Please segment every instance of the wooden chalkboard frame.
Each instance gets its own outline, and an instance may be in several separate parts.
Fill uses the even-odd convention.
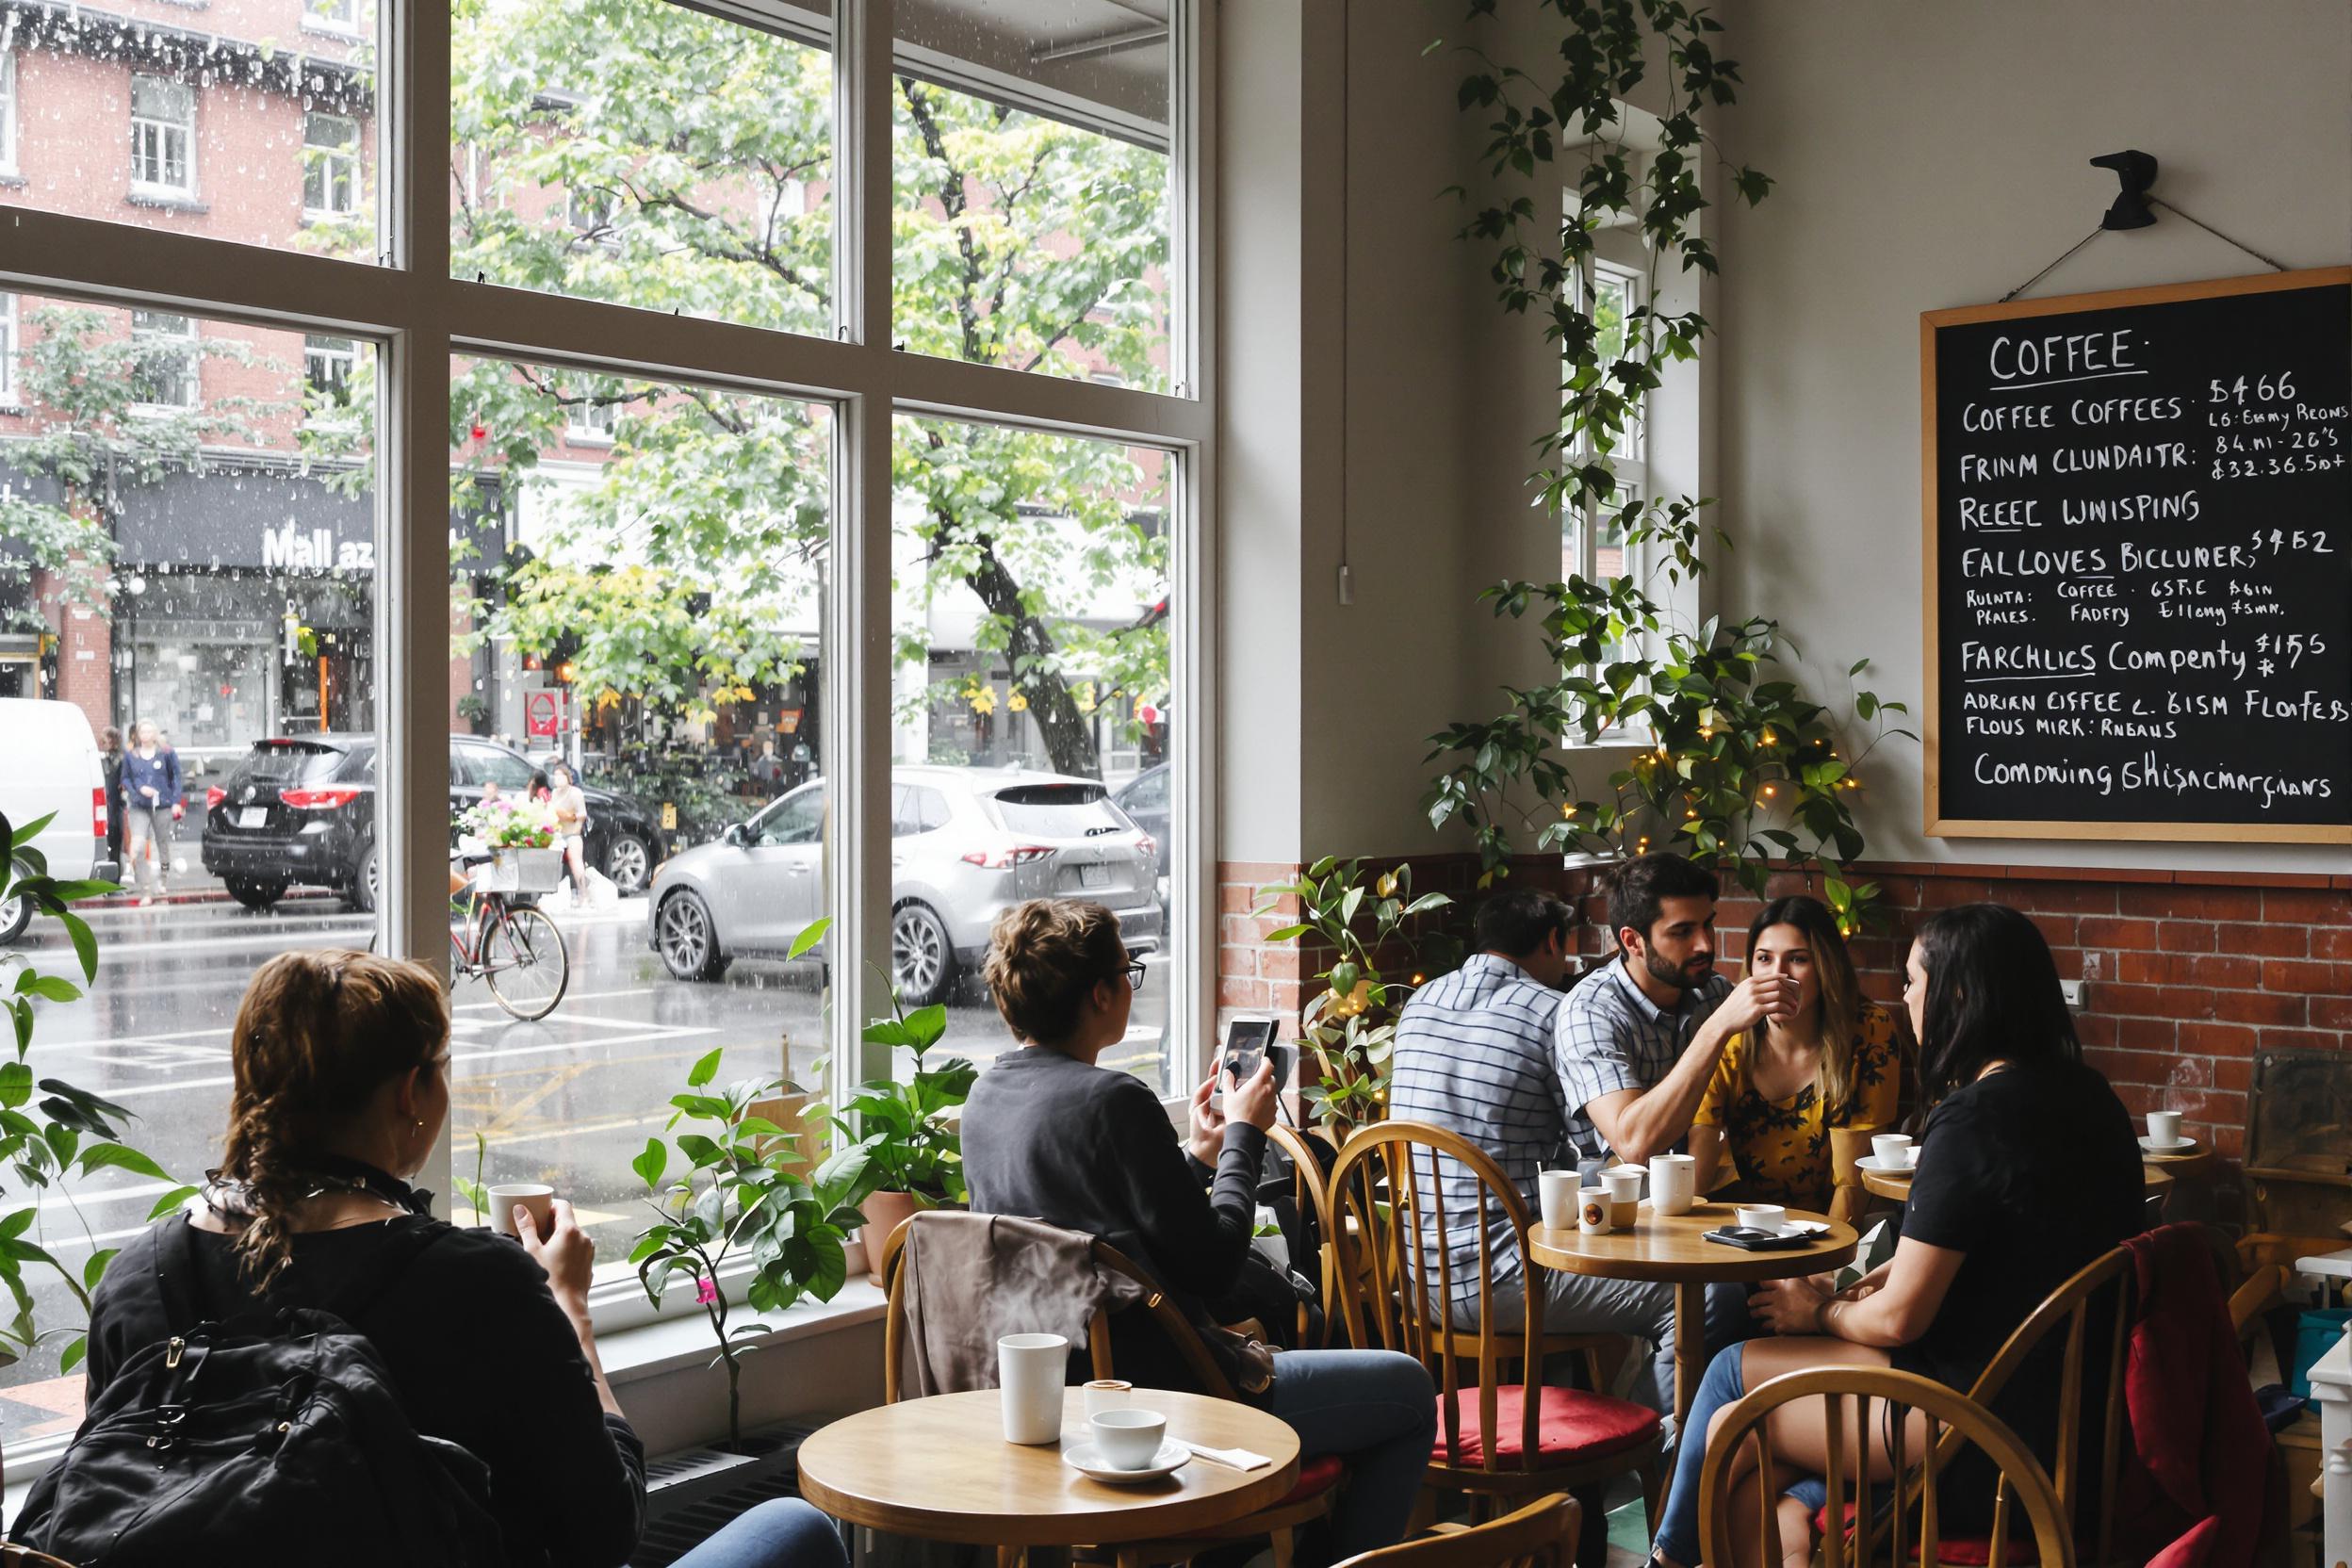
[[[1940,692],[1937,478],[1937,332],[1944,327],[2323,286],[2352,286],[2352,265],[2243,276],[1927,311],[1920,315],[1924,676],[1924,833],[1931,837],[2352,844],[2352,825],[2017,820],[1944,817],[1941,808]]]

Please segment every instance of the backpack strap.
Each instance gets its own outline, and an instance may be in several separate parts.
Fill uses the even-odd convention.
[[[384,1223],[384,1238],[371,1255],[330,1299],[318,1305],[350,1324],[401,1276],[416,1258],[448,1233],[449,1227],[425,1216],[403,1216]],[[185,1337],[196,1325],[214,1320],[204,1285],[202,1261],[193,1228],[183,1215],[164,1223],[155,1247],[154,1269],[167,1328],[171,1336]],[[240,1311],[227,1315],[226,1321],[267,1319],[272,1311],[267,1300],[252,1300]]]

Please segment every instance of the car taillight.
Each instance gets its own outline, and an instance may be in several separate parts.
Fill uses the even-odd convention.
[[[92,807],[93,814],[91,826],[94,838],[102,841],[107,838],[108,822],[106,794],[103,786],[94,786],[92,792]]]
[[[984,852],[976,851],[967,853],[961,858],[966,862],[984,869],[1000,870],[1033,862],[1052,856],[1055,852],[1052,846],[1032,844],[1012,846]]]
[[[334,809],[348,805],[363,792],[356,788],[329,788],[311,790],[293,790],[281,792],[280,800],[286,806],[299,809]]]
[[[1137,847],[1140,855],[1147,861],[1154,861],[1156,857],[1156,841],[1148,834],[1140,834]]]
[[[205,796],[207,811],[217,810],[225,798],[226,792],[223,788],[217,786],[207,788]]]

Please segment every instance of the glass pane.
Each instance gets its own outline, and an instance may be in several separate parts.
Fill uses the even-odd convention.
[[[233,7],[224,14],[139,17],[72,7],[9,8],[0,19],[0,205],[18,206],[272,248],[297,249],[360,260],[377,258],[374,0],[309,1],[306,10],[282,0],[275,7]]]
[[[1164,451],[949,420],[903,417],[896,423],[892,591],[899,659],[893,676],[893,781],[913,791],[921,830],[893,841],[892,976],[907,1004],[945,1002],[950,1022],[943,1048],[985,1061],[1014,1044],[977,976],[993,919],[1009,905],[1041,895],[1099,901],[1118,913],[1129,948],[1148,964],[1124,1044],[1104,1053],[1102,1064],[1135,1072],[1165,1095],[1189,1091],[1190,1056],[1167,1045],[1173,964],[1168,874],[1173,849],[1168,794],[1172,677],[1168,612],[1173,560],[1174,459]]]
[[[1595,266],[1594,315],[1599,349],[1606,365],[1626,355],[1629,346],[1639,349],[1631,340],[1634,324],[1630,318],[1640,303],[1642,280],[1633,272],[1605,266]],[[1621,471],[1644,462],[1646,421],[1646,397],[1636,395],[1626,412],[1625,423],[1609,456]]]
[[[57,812],[40,842],[54,872],[79,877],[121,858],[127,891],[80,907],[97,939],[99,970],[87,1000],[41,1005],[28,1058],[37,1076],[60,1076],[135,1112],[126,1135],[179,1183],[220,1164],[230,1092],[229,1033],[247,979],[263,960],[291,948],[363,948],[373,937],[375,697],[374,570],[379,531],[368,445],[353,424],[332,451],[316,445],[303,422],[307,347],[302,334],[25,297],[0,300],[0,318],[16,323],[15,407],[0,414],[0,805],[19,824]],[[26,1266],[41,1331],[66,1330],[0,1374],[0,1439],[11,1444],[72,1430],[80,1415],[82,1374],[59,1375],[59,1355],[82,1322],[72,1291],[42,1265]],[[41,1196],[34,1239],[81,1280],[87,1260],[138,1233],[167,1182],[103,1168]],[[44,915],[4,952],[79,981],[65,929]],[[132,736],[132,759],[104,760],[98,741],[112,727]],[[344,342],[357,380],[372,376],[373,347]],[[14,1170],[5,1180],[11,1205],[29,1192]],[[92,807],[113,796],[102,827]]]
[[[661,0],[458,0],[454,17],[452,275],[786,331],[828,334],[832,329],[832,56],[824,42],[727,22]]]
[[[721,1082],[784,1077],[815,1088],[826,1056],[820,964],[783,962],[793,939],[825,912],[831,816],[822,765],[823,608],[828,560],[833,426],[827,407],[484,359],[454,365],[453,507],[483,523],[456,566],[449,696],[456,1037],[452,1122],[456,1176],[466,1181],[547,1183],[576,1204],[609,1276],[625,1281],[645,1192],[629,1162],[664,1130],[694,1061],[722,1047]],[[547,845],[546,854],[498,860],[499,844]],[[580,411],[604,413],[596,440],[580,439]],[[567,984],[550,1010],[552,967],[560,949]]]
[[[983,8],[943,0],[903,0],[896,9],[894,333],[913,351],[1157,390],[1168,390],[1173,229],[1169,0],[1007,0]]]

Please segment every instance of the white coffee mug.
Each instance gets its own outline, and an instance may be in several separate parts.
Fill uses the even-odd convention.
[[[1785,1229],[1787,1215],[1786,1206],[1775,1204],[1751,1204],[1738,1206],[1735,1212],[1738,1224],[1741,1227],[1757,1230],[1778,1234]]]
[[[1888,1170],[1909,1168],[1915,1157],[1914,1141],[1910,1135],[1899,1134],[1875,1135],[1871,1141],[1873,1154],[1881,1167]]]
[[[1089,1423],[1096,1447],[1107,1464],[1118,1469],[1135,1470],[1149,1467],[1158,1453],[1165,1436],[1167,1417],[1162,1413],[1138,1408],[1124,1408],[1095,1414]]]
[[[512,1236],[517,1234],[513,1218],[514,1209],[520,1207],[530,1211],[539,1239],[545,1240],[552,1233],[553,1187],[543,1184],[505,1184],[490,1185],[486,1191],[486,1201],[491,1214],[487,1217],[495,1231]]]
[[[1612,1230],[1609,1200],[1607,1188],[1600,1186],[1579,1187],[1577,1194],[1577,1229],[1582,1233],[1590,1235],[1606,1234]]]
[[[1677,1216],[1689,1212],[1695,1202],[1695,1159],[1689,1154],[1662,1153],[1653,1157],[1649,1166],[1651,1202],[1654,1213],[1663,1216]]]
[[[1089,1419],[1107,1411],[1126,1407],[1133,1385],[1122,1380],[1096,1380],[1083,1385],[1084,1409]]]
[[[2161,1145],[2171,1145],[2180,1139],[2183,1113],[2176,1111],[2150,1111],[2146,1118],[2150,1139]]]
[[[1018,1333],[1003,1336],[998,1340],[1000,1385],[1005,1440],[1015,1444],[1038,1445],[1056,1443],[1060,1437],[1069,1342],[1063,1335],[1045,1333]]]
[[[1604,1171],[1600,1183],[1609,1195],[1612,1229],[1630,1230],[1637,1222],[1642,1173],[1638,1168],[1621,1168]]]
[[[1552,1230],[1566,1230],[1576,1227],[1579,1176],[1575,1169],[1544,1170],[1539,1172],[1539,1203],[1543,1227]]]

